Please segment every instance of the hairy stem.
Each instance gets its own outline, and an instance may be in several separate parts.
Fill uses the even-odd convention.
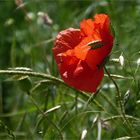
[[[117,99],[120,108],[123,122],[125,123],[130,131],[130,134],[132,134],[132,131],[135,135],[136,133],[129,121],[126,117],[125,112],[124,106],[123,103],[121,96],[121,94],[118,86],[116,82],[110,74],[110,72],[106,69],[105,65],[104,68],[108,76],[111,80],[115,86],[117,92],[117,96],[118,100]]]

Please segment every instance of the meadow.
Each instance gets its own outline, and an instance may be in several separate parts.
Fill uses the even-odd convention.
[[[140,0],[0,0],[0,140],[86,140],[140,140],[140,52]],[[109,15],[114,33],[114,41],[112,50],[108,61],[105,65],[106,68],[104,77],[95,94],[82,91],[80,91],[66,84],[61,78],[52,50],[57,35],[61,31],[71,27],[74,28],[79,28],[80,22],[84,19],[93,18],[96,13],[104,13]]]

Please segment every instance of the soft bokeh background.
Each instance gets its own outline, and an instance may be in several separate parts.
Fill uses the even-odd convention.
[[[60,84],[56,85],[47,81],[40,81],[43,79],[27,77],[22,80],[16,80],[20,77],[0,75],[0,138],[1,140],[18,138],[16,139],[35,139],[56,140],[60,139],[69,140],[75,140],[82,139],[82,134],[86,133],[85,139],[88,140],[109,140],[124,137],[124,140],[131,139],[140,139],[140,71],[140,4],[139,0],[64,0],[0,0],[0,69],[4,69],[18,67],[26,67],[30,68],[34,71],[39,72],[46,73],[60,78],[57,68],[53,58],[52,51],[54,40],[59,31],[63,30],[70,27],[79,28],[80,21],[84,18],[91,18],[97,13],[106,13],[110,16],[115,32],[115,38],[114,47],[111,55],[110,60],[107,64],[107,68],[112,74],[123,76],[120,78],[115,78],[121,92],[123,101],[125,100],[124,108],[131,126],[132,127],[128,128],[126,122],[123,122],[119,113],[114,108],[120,109],[119,108],[116,101],[116,90],[111,80],[106,75],[100,86],[101,88],[95,99],[91,99],[92,94],[85,94],[88,96],[83,96],[77,91]],[[119,58],[124,58],[124,62],[121,66]],[[116,64],[111,60],[115,58],[118,62]],[[41,111],[46,113],[46,117],[42,116]],[[51,107],[54,109],[50,111]]]

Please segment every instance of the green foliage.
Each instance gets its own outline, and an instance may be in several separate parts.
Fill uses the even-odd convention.
[[[140,19],[140,0],[83,0],[79,1],[65,0],[23,0],[22,6],[15,3],[15,0],[0,0],[0,69],[7,69],[6,71],[0,70],[0,139],[33,139],[56,140],[60,139],[69,140],[85,139],[90,140],[96,139],[99,140],[110,140],[114,139],[119,140],[136,139],[140,139],[140,54],[140,49],[139,45],[140,35],[139,29]],[[81,92],[67,86],[63,81],[59,79],[59,73],[52,54],[52,48],[54,43],[55,37],[59,31],[70,27],[79,28],[80,21],[84,18],[91,18],[97,13],[106,13],[110,16],[113,29],[113,33],[115,30],[115,40],[113,50],[110,57],[110,61],[107,63],[106,70],[106,74],[96,94],[92,94]],[[92,42],[94,46],[97,42]],[[107,74],[109,72],[114,75]]]

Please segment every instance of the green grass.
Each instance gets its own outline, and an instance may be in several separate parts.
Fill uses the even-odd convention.
[[[20,8],[16,5],[14,0],[1,0],[0,3],[0,140],[8,140],[12,139],[23,140],[31,139],[36,140],[81,140],[82,133],[86,130],[85,140],[130,140],[140,139],[140,64],[137,63],[140,58],[140,49],[139,45],[140,35],[139,27],[140,21],[140,0],[83,0],[79,1],[65,0],[24,0],[24,7]],[[79,28],[80,21],[84,18],[91,18],[97,13],[106,13],[110,16],[115,32],[115,40],[113,50],[111,54],[110,60],[106,65],[107,70],[114,75],[113,79],[106,74],[100,86],[100,89],[97,94],[90,94],[78,91],[66,85],[60,78],[52,53],[52,49],[54,44],[54,40],[59,31],[63,30],[70,27]],[[38,16],[38,12],[46,12],[53,21],[52,25],[45,24],[40,16]],[[115,63],[112,59],[118,59],[122,55],[124,58],[124,64],[122,67],[119,62]],[[30,70],[24,68],[20,69],[13,69],[16,67],[23,67],[30,68]],[[118,97],[117,85],[118,87],[120,97]]]

